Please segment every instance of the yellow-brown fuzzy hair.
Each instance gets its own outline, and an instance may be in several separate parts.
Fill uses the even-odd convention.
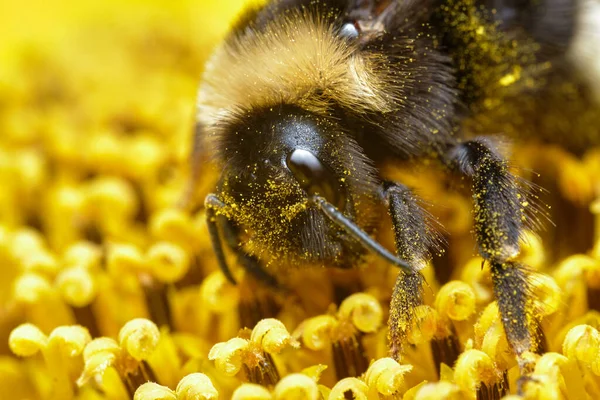
[[[356,46],[338,34],[328,22],[306,12],[293,12],[269,23],[265,29],[258,34],[248,34],[231,38],[217,49],[207,64],[199,94],[198,119],[206,128],[253,109],[282,104],[296,105],[310,111],[324,113],[335,103],[358,114],[370,112],[392,112],[402,94],[391,90],[393,80],[385,66],[386,59],[376,54],[359,52]]]

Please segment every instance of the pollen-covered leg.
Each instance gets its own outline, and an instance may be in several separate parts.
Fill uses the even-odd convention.
[[[211,240],[220,268],[225,276],[231,283],[236,284],[236,281],[226,261],[219,232],[220,227],[227,246],[236,254],[238,260],[244,269],[259,281],[273,288],[279,288],[279,282],[263,268],[259,260],[245,252],[242,247],[239,238],[239,231],[232,221],[218,211],[224,209],[225,205],[215,194],[210,194],[206,197],[205,204],[207,212],[207,223]]]
[[[245,252],[240,241],[239,228],[228,219],[220,215],[222,232],[226,242],[231,250],[236,254],[238,261],[246,271],[259,281],[268,286],[274,289],[281,289],[281,286],[275,277],[268,273],[257,258]]]
[[[479,251],[483,258],[490,263],[495,295],[508,341],[517,355],[521,368],[522,375],[528,373],[524,353],[536,350],[536,340],[535,336],[536,326],[532,313],[530,293],[526,267],[514,261],[520,250],[519,243],[523,228],[523,224],[527,217],[525,210],[526,205],[523,193],[520,189],[516,178],[510,173],[507,161],[502,158],[488,139],[476,139],[456,146],[449,154],[450,160],[459,171],[471,178],[474,203],[474,228],[479,247]]]
[[[437,237],[428,224],[426,211],[420,207],[417,200],[410,190],[404,186],[394,183],[385,183],[383,195],[388,207],[394,229],[395,241],[398,256],[406,261],[414,268],[414,272],[400,270],[394,288],[390,305],[389,328],[389,343],[391,356],[398,360],[407,342],[407,336],[413,324],[416,308],[423,303],[422,294],[424,279],[421,274],[417,271],[423,267],[430,257],[429,249],[438,244]]]
[[[220,268],[222,272],[228,280],[231,283],[235,285],[236,281],[228,265],[226,260],[218,227],[217,219],[220,210],[224,209],[224,203],[214,194],[208,194],[205,200],[205,204],[207,225],[212,246]]]
[[[208,228],[213,247],[220,268],[228,281],[237,286],[237,282],[227,263],[221,239],[222,234],[226,244],[236,255],[238,261],[246,271],[258,281],[267,285],[271,289],[282,289],[275,278],[264,270],[259,260],[244,251],[239,240],[239,231],[232,221],[223,213],[225,205],[215,194],[209,194],[206,198],[205,203]],[[246,281],[238,287],[242,294],[238,309],[241,325],[247,327],[254,327],[261,319],[273,317],[279,312],[280,308],[271,290],[262,290],[256,286],[256,281]]]

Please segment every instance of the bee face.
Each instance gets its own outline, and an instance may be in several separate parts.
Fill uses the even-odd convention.
[[[302,262],[327,261],[336,264],[352,253],[354,257],[362,253],[346,248],[355,246],[317,210],[311,200],[313,196],[322,196],[347,214],[359,219],[357,210],[372,206],[377,196],[376,186],[377,182],[371,166],[360,152],[358,145],[344,137],[344,127],[332,118],[324,118],[298,108],[289,106],[282,106],[257,112],[224,128],[230,133],[221,137],[228,138],[217,146],[221,151],[218,157],[226,161],[218,188],[218,192],[236,223],[246,229],[248,248],[254,253],[270,254],[267,258],[284,258]],[[370,227],[370,218],[362,220]],[[362,181],[361,185],[352,184],[358,179]]]

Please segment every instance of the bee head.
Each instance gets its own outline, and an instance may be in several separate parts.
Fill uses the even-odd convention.
[[[261,111],[254,111],[228,128],[219,147],[225,167],[223,177],[229,187],[222,187],[241,201],[264,197],[268,197],[281,204],[304,202],[315,195],[321,196],[340,209],[344,210],[349,208],[353,190],[350,186],[353,173],[370,170],[368,165],[359,165],[363,160],[352,155],[359,151],[358,145],[349,138],[344,129],[336,119],[319,116],[304,110],[289,106],[279,106]]]
[[[255,234],[264,238],[263,242],[288,238],[288,242],[299,238],[307,243],[312,242],[312,238],[302,238],[303,232],[310,234],[317,226],[321,231],[329,229],[325,218],[317,212],[312,201],[315,196],[322,198],[353,219],[358,215],[368,216],[374,213],[357,213],[357,208],[367,206],[375,202],[377,183],[376,173],[361,149],[338,118],[321,116],[292,106],[279,106],[260,111],[254,111],[223,130],[221,142],[217,146],[224,168],[218,189],[219,195],[228,206],[239,224],[250,228]],[[312,244],[308,245],[294,244],[295,248],[316,247]]]

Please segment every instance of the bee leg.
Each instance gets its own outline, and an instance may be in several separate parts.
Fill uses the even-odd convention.
[[[407,261],[414,269],[413,273],[400,269],[394,288],[390,305],[389,328],[389,343],[391,356],[399,360],[404,347],[407,343],[407,337],[413,323],[415,309],[423,303],[422,293],[424,281],[423,277],[418,271],[426,264],[430,257],[429,249],[437,244],[437,237],[428,223],[428,214],[418,203],[417,199],[407,187],[396,183],[385,182],[383,186],[383,198],[387,205],[393,226],[396,247],[398,256]]]
[[[275,277],[268,273],[257,258],[249,254],[244,251],[240,242],[239,229],[233,222],[223,216],[219,216],[222,222],[221,223],[222,232],[226,242],[231,250],[236,254],[238,260],[244,269],[255,278],[266,285],[274,289],[282,289],[282,287]]]
[[[207,225],[212,246],[220,268],[222,272],[230,283],[236,285],[237,283],[228,265],[226,260],[218,227],[218,211],[223,209],[225,205],[216,195],[211,193],[205,199],[205,204]]]
[[[341,211],[322,197],[318,195],[313,195],[310,200],[335,224],[360,243],[367,249],[371,251],[390,263],[409,273],[413,272],[414,268],[406,261],[395,256],[379,243],[372,238],[351,220],[344,215]]]
[[[517,356],[522,376],[529,375],[531,366],[526,360],[526,352],[534,351],[537,345],[535,334],[537,324],[532,313],[531,300],[531,289],[528,280],[527,267],[515,261],[520,249],[519,242],[527,216],[524,211],[526,205],[523,193],[520,189],[516,178],[509,171],[508,162],[498,153],[490,139],[477,138],[457,145],[448,153],[450,164],[472,179],[472,187],[474,203],[474,229],[481,256],[490,264],[495,295],[508,341]]]
[[[239,231],[232,221],[222,214],[217,213],[219,209],[223,209],[226,205],[214,194],[210,194],[206,197],[205,204],[207,215],[207,223],[211,240],[220,268],[225,276],[232,284],[236,284],[235,279],[226,261],[219,232],[220,227],[224,238],[227,245],[236,255],[239,262],[245,270],[257,279],[272,288],[281,289],[281,287],[277,280],[264,269],[259,260],[245,252],[241,246],[239,238]]]

